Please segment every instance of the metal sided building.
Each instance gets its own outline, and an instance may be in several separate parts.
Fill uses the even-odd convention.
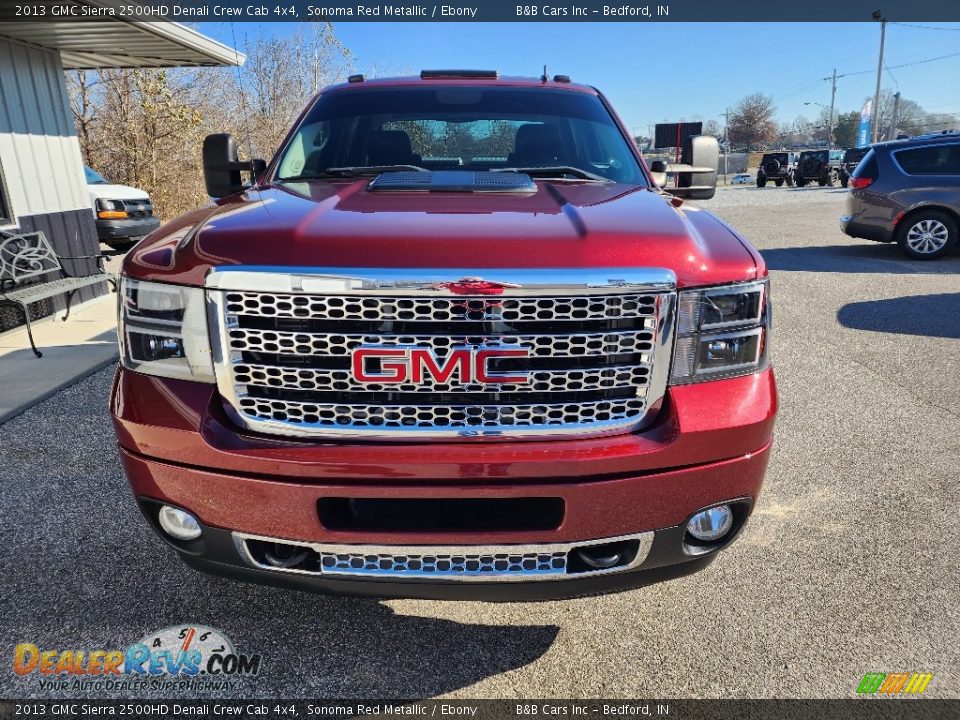
[[[73,122],[63,71],[75,69],[136,68],[240,65],[245,56],[185,26],[165,21],[134,22],[118,16],[89,19],[61,18],[28,23],[9,18],[12,2],[0,0],[0,230],[10,232],[42,231],[62,257],[99,254],[99,243],[85,180],[79,142]],[[72,4],[113,8],[132,4],[123,0],[56,0],[56,5]],[[52,313],[63,306],[62,297],[30,306],[33,317]],[[63,261],[66,268],[78,274],[91,274],[96,268],[91,261]],[[107,292],[105,283],[80,290],[75,300],[86,300]],[[0,311],[0,332],[22,322],[16,313]],[[53,0],[39,0],[31,5],[54,5]]]

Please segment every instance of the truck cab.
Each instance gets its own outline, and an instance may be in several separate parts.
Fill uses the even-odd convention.
[[[532,600],[617,591],[691,573],[706,566],[741,533],[757,500],[770,451],[777,400],[769,346],[769,283],[763,258],[735,230],[691,200],[711,197],[716,181],[716,140],[692,137],[669,191],[655,182],[623,124],[600,91],[564,78],[505,78],[489,71],[426,71],[417,77],[368,80],[358,75],[313,97],[271,161],[239,160],[235,138],[214,134],[203,143],[207,188],[216,203],[164,224],[125,257],[120,288],[122,359],[110,399],[115,427],[132,495],[159,536],[199,571],[306,590],[383,597]]]

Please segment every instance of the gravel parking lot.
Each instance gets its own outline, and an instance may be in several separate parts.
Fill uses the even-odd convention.
[[[905,259],[896,248],[847,239],[836,225],[844,191],[832,188],[724,187],[705,206],[726,218],[762,250],[773,276],[775,334],[773,351],[783,402],[765,491],[743,536],[702,574],[618,595],[540,604],[502,604],[364,600],[318,596],[207,578],[188,569],[153,535],[133,505],[119,466],[106,405],[111,372],[103,371],[0,427],[0,493],[2,645],[7,662],[20,641],[59,649],[122,648],[152,630],[185,622],[221,628],[242,651],[264,656],[261,675],[237,683],[236,697],[640,697],[851,697],[863,672],[900,670],[934,672],[927,696],[960,697],[960,567],[954,545],[960,534],[960,380],[956,371],[960,328],[960,257],[926,264]],[[35,677],[18,678],[8,666],[0,671],[0,694],[5,697],[71,696],[70,691],[40,691]]]

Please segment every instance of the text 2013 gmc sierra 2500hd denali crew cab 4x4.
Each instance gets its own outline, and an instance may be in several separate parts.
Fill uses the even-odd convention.
[[[270,164],[240,160],[230,135],[210,135],[203,145],[207,189],[217,203],[163,225],[124,259],[120,293],[121,360],[110,402],[124,465],[137,502],[156,530],[194,569],[288,587],[383,597],[543,599],[621,590],[700,570],[741,531],[758,497],[769,454],[777,400],[768,354],[770,316],[767,273],[762,257],[728,225],[682,198],[711,198],[716,186],[717,144],[700,136],[686,142],[683,164],[649,172],[628,133],[600,92],[565,78],[506,78],[484,71],[424,71],[419,78],[351,80],[321,92],[309,103]]]

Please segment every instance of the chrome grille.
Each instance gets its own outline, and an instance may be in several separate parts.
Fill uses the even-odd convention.
[[[535,439],[567,434],[590,436],[635,430],[651,419],[665,391],[671,346],[674,302],[672,274],[664,270],[481,271],[492,283],[458,271],[405,271],[432,276],[430,281],[397,281],[394,271],[346,271],[261,270],[221,268],[207,276],[218,383],[228,411],[240,425],[264,432],[308,437],[347,436],[360,439],[499,438]],[[415,382],[409,376],[392,383],[361,377],[351,361],[354,349],[375,347],[428,349],[439,366],[454,349],[522,349],[526,356],[491,358],[488,370],[508,380],[480,383],[459,365],[450,376],[425,374]],[[377,378],[380,361],[374,356],[371,377]],[[608,273],[612,280],[596,281],[597,273]]]
[[[546,432],[552,428],[569,430],[573,426],[618,421],[636,417],[642,413],[646,405],[644,399],[550,404],[468,405],[464,406],[407,404],[403,405],[326,404],[245,397],[240,397],[239,402],[241,410],[248,415],[259,419],[319,428],[347,425],[372,430],[380,428],[402,430],[406,428],[461,428],[463,436],[488,428],[511,427],[538,428]]]
[[[144,198],[143,199],[123,200],[124,207],[129,217],[134,218],[150,217],[153,213],[152,203],[150,199]]]
[[[320,391],[364,391],[389,392],[446,393],[459,391],[480,393],[489,391],[486,385],[478,383],[443,383],[432,380],[420,385],[409,383],[392,384],[362,384],[356,381],[349,370],[300,369],[251,364],[234,364],[235,379],[238,384]],[[499,392],[550,392],[596,390],[632,385],[645,392],[649,371],[649,364],[632,366],[599,369],[532,372],[528,383],[501,383],[497,385]]]
[[[650,351],[653,346],[654,332],[652,328],[648,330],[613,333],[579,334],[517,335],[508,333],[470,336],[461,334],[436,335],[378,334],[351,334],[309,333],[252,329],[227,329],[229,350],[237,352],[254,351],[278,354],[317,355],[348,355],[353,349],[367,345],[428,347],[438,352],[445,352],[456,346],[476,344],[495,347],[506,346],[521,346],[527,348],[532,355],[546,357],[591,355],[599,356]]]
[[[655,312],[653,296],[637,294],[602,296],[532,298],[508,296],[421,298],[303,295],[242,292],[227,292],[226,297],[226,311],[233,314],[251,314],[270,317],[307,318],[322,320],[364,319],[368,320],[473,321],[493,318],[504,321],[561,320],[585,320],[650,317]]]

